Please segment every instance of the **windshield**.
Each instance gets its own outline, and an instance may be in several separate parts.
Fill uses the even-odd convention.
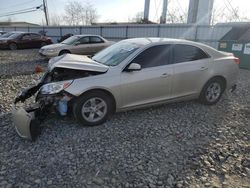
[[[70,37],[61,42],[63,44],[71,45],[75,43],[79,38],[78,36],[74,36]]]
[[[2,35],[1,34],[1,38],[7,38],[16,33],[6,33]]]
[[[139,48],[140,47],[136,44],[125,41],[121,41],[103,50],[97,54],[92,58],[93,60],[106,65],[111,66],[115,66],[119,64],[126,58]]]
[[[14,39],[21,35],[20,33],[12,33],[8,38]]]

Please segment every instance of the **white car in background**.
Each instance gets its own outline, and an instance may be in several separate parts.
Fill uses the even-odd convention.
[[[47,45],[45,46],[40,49],[39,52],[42,56],[51,57],[59,56],[67,53],[72,54],[89,55],[93,55],[103,49],[114,43],[110,41],[109,41],[98,35],[74,35],[61,42],[62,43]]]

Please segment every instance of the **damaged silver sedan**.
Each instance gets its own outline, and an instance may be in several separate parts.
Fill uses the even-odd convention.
[[[72,113],[77,121],[83,125],[92,126],[104,123],[114,112],[138,108],[170,102],[197,99],[203,104],[210,105],[217,103],[226,89],[233,91],[236,87],[237,80],[239,59],[228,53],[218,51],[208,46],[202,44],[184,40],[156,38],[139,38],[121,41],[103,50],[91,58],[79,55],[67,54],[53,58],[49,61],[48,70],[36,85],[23,91],[15,100],[15,105],[19,102],[23,102],[32,96],[36,97],[34,105],[27,108],[23,108],[13,107],[13,117],[15,126],[18,133],[21,137],[34,140],[40,133],[39,123],[52,111],[57,111],[62,116]]]

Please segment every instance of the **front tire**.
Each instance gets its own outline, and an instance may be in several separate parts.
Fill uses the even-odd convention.
[[[207,82],[203,88],[199,98],[199,101],[203,104],[208,105],[212,105],[217,103],[220,99],[225,90],[226,85],[225,84],[224,80],[223,80],[219,78],[213,78]]]
[[[105,122],[112,113],[113,111],[113,102],[109,96],[104,92],[100,91],[93,91],[95,92],[90,92],[83,95],[80,98],[74,102],[73,107],[73,113],[76,120],[83,125],[89,126],[93,126],[101,124]]]
[[[14,43],[10,43],[9,46],[10,50],[16,50],[17,49],[17,45]]]

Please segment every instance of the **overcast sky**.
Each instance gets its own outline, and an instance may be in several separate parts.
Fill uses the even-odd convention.
[[[99,17],[98,22],[108,22],[112,21],[121,22],[125,22],[134,17],[137,12],[143,11],[144,5],[144,0],[90,0],[87,2],[91,2],[97,10]],[[42,0],[0,0],[0,16],[6,13],[25,9],[38,6],[42,4]],[[215,0],[214,7],[218,10],[226,11],[230,11],[231,7],[238,7],[242,16],[250,18],[250,0]],[[37,12],[28,13],[20,15],[10,16],[12,21],[23,21],[40,24],[44,21],[44,13],[41,11],[35,11]],[[47,0],[48,3],[49,13],[50,16],[57,15],[63,15],[65,6],[69,0]],[[164,0],[151,0],[150,9],[150,20],[155,21],[159,20],[160,14],[161,14],[162,2]],[[189,0],[169,0],[169,9],[176,9],[178,10],[177,14],[182,14],[188,10],[188,4]],[[0,17],[0,20],[5,20],[9,17]],[[86,0],[77,0],[80,2],[86,2]],[[228,2],[232,2],[230,6]]]

